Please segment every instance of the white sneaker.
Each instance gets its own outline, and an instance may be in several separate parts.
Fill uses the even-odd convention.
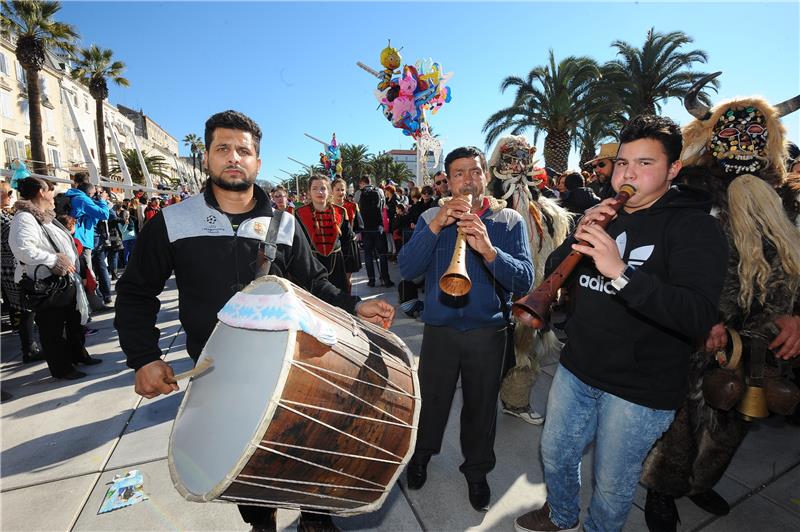
[[[511,409],[505,406],[503,406],[501,411],[505,414],[517,417],[530,424],[535,425],[542,425],[545,420],[544,416],[530,409],[519,411]]]

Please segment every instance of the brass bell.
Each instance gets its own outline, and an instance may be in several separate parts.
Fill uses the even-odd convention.
[[[753,421],[760,418],[764,418],[768,417],[769,413],[767,406],[765,393],[763,388],[758,386],[747,385],[744,396],[737,406],[737,410],[741,413],[744,420],[749,421]]]

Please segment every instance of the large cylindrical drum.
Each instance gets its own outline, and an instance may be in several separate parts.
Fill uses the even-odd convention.
[[[169,466],[175,488],[188,500],[200,502],[218,500],[236,503],[329,512],[335,515],[351,515],[378,510],[413,452],[420,407],[418,379],[411,352],[395,334],[362,320],[324,302],[282,278],[270,276],[258,279],[234,296],[219,313],[220,320],[200,356],[214,358],[212,368],[191,380],[173,426],[169,444]]]

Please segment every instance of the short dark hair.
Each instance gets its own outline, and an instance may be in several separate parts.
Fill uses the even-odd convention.
[[[70,231],[74,228],[77,222],[75,218],[69,215],[65,214],[61,214],[56,216],[57,221],[63,225],[67,229]]]
[[[472,146],[467,146],[465,147],[460,147],[455,149],[448,154],[445,159],[445,170],[449,176],[450,172],[450,166],[454,160],[462,158],[472,158],[479,157],[481,168],[485,173],[487,170],[487,165],[484,153],[476,147]]]
[[[21,198],[27,200],[31,200],[35,198],[40,190],[43,191],[48,190],[53,190],[55,186],[51,182],[41,178],[33,176],[28,176],[18,182],[18,190]]]
[[[620,143],[623,144],[642,139],[652,139],[660,142],[667,157],[669,166],[679,159],[682,149],[682,134],[680,128],[674,121],[667,117],[645,114],[632,118],[625,126],[620,133]]]
[[[571,172],[566,175],[563,178],[564,185],[566,189],[570,191],[574,190],[578,188],[584,187],[585,183],[583,176],[577,172]]]
[[[442,170],[438,171],[431,177],[435,180],[439,175],[445,175],[446,177],[446,173]]]
[[[359,183],[371,184],[370,177],[367,175],[362,175],[359,179]]]
[[[427,185],[426,185],[422,187],[421,192],[423,194],[433,195],[433,189],[431,186]]]
[[[73,180],[76,185],[88,181],[88,174],[85,172],[79,171],[81,172],[76,172],[73,176]]]
[[[204,136],[206,149],[210,149],[213,139],[214,130],[218,128],[224,128],[248,132],[252,134],[257,156],[260,152],[260,143],[262,136],[261,130],[255,121],[242,113],[232,110],[227,110],[213,115],[206,121]]]
[[[96,186],[89,182],[85,181],[79,183],[76,188],[81,191],[89,195],[89,191],[97,188],[96,187]]]

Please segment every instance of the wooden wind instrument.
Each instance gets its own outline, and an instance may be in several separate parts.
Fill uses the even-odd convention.
[[[513,303],[512,312],[521,323],[536,329],[543,329],[549,318],[550,306],[557,297],[557,293],[566,279],[584,256],[581,252],[573,250],[545,280],[534,290],[526,296]],[[617,213],[635,193],[637,189],[629,184],[623,184],[610,205]],[[601,228],[605,228],[614,216],[606,216],[594,223]],[[583,240],[578,244],[586,244]]]
[[[449,267],[441,277],[439,283],[440,289],[446,294],[455,297],[459,297],[467,294],[471,288],[471,280],[468,275],[466,268],[466,252],[467,244],[462,232],[458,230],[454,251]],[[471,205],[473,195],[469,194],[465,197]]]

